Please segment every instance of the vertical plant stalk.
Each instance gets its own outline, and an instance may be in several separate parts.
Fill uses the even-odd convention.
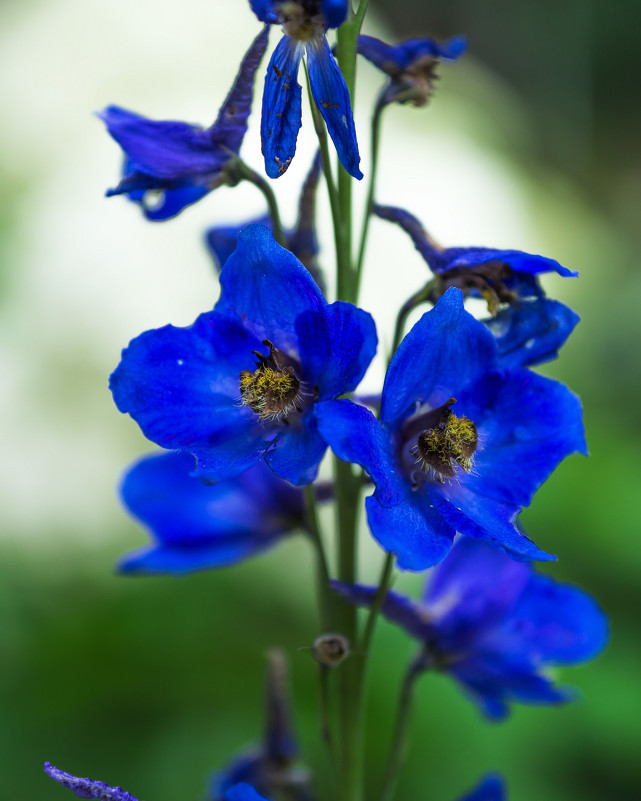
[[[319,525],[316,504],[316,498],[313,483],[304,487],[306,516],[309,535],[314,545],[316,553],[316,562],[320,625],[323,633],[332,629],[332,597],[330,589],[330,575],[326,556]]]
[[[385,560],[378,588],[372,605],[369,611],[363,636],[360,644],[360,648],[365,655],[369,655],[369,651],[377,620],[390,586],[394,565],[394,554],[388,553]]]

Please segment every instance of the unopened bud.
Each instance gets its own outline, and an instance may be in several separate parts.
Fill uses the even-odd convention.
[[[351,647],[348,639],[341,634],[331,633],[318,636],[312,646],[312,654],[316,661],[327,667],[335,667],[342,663],[351,653]]]

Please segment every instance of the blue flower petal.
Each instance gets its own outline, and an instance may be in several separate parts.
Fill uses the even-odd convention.
[[[251,412],[251,426],[236,425],[239,432],[235,433],[232,424],[227,428],[218,442],[212,447],[189,446],[187,450],[195,457],[195,468],[193,475],[203,480],[214,482],[232,478],[239,475],[260,461],[268,449],[274,436],[274,430],[260,425]]]
[[[489,372],[478,382],[458,396],[460,411],[476,423],[480,446],[475,455],[475,468],[472,474],[462,477],[461,481],[467,490],[511,505],[528,506],[537,490],[565,457],[575,452],[587,454],[580,400],[562,384],[522,368],[499,370]]]
[[[577,277],[579,273],[562,266],[557,260],[516,250],[500,250],[483,247],[470,247],[449,248],[435,253],[436,258],[430,266],[436,272],[458,268],[469,268],[496,261],[507,264],[516,272],[534,275],[550,272],[554,272],[563,277]]]
[[[309,413],[292,426],[292,430],[283,430],[275,446],[266,453],[265,460],[275,474],[297,486],[309,484],[317,477],[318,468],[327,447],[326,443],[317,431],[312,429],[315,425],[312,415]]]
[[[473,790],[458,800],[460,801],[506,801],[507,797],[507,790],[503,778],[498,774],[489,774],[481,780],[481,781]]]
[[[608,625],[606,617],[593,598],[578,588],[556,582],[545,576],[533,574],[529,583],[512,612],[501,627],[484,643],[484,649],[494,652],[525,655],[529,663],[535,667],[549,665],[570,665],[589,660],[602,651],[608,640]]]
[[[450,550],[456,530],[438,512],[437,508],[423,494],[410,492],[403,501],[394,506],[386,507],[378,501],[378,492],[366,499],[366,507],[368,523],[373,536],[386,551],[396,555],[398,568],[415,571],[424,570],[440,562]]]
[[[337,28],[346,20],[348,4],[346,0],[320,0],[320,8],[326,23],[329,28]]]
[[[266,173],[271,178],[276,178],[285,173],[295,154],[297,137],[301,124],[301,87],[297,79],[303,46],[288,36],[283,36],[274,51],[267,70],[262,106],[261,131],[262,152],[264,156]]]
[[[118,787],[111,787],[102,782],[84,778],[80,778],[55,767],[48,762],[44,762],[44,770],[49,776],[64,787],[71,790],[77,797],[97,801],[138,801],[134,796]],[[245,801],[244,799],[237,799],[231,801]],[[250,798],[246,801],[254,801]]]
[[[360,35],[358,39],[358,53],[392,77],[398,77],[417,61],[421,61],[427,57],[454,60],[460,57],[465,51],[467,47],[467,42],[464,37],[457,36],[440,43],[430,38],[416,38],[406,40],[396,45],[390,45],[374,37],[366,35]]]
[[[405,337],[391,360],[384,383],[381,410],[381,421],[393,427],[412,410],[416,404],[426,402],[437,408],[451,396],[457,397],[462,389],[479,378],[497,362],[497,349],[493,337],[485,327],[464,310],[462,292],[451,287],[440,299],[432,310],[424,314]]]
[[[239,783],[230,788],[225,795],[225,801],[268,801],[264,797],[259,794],[252,786],[246,783]]]
[[[238,234],[246,225],[253,224],[259,224],[267,228],[271,231],[272,227],[271,216],[268,214],[246,223],[221,226],[215,226],[208,229],[205,234],[205,243],[210,254],[214,260],[219,271],[220,271],[236,247]]]
[[[301,314],[296,321],[296,330],[299,340],[299,352],[308,380],[312,382],[320,400],[333,398],[340,394],[354,390],[360,382],[376,352],[377,342],[375,323],[370,314],[346,302],[339,301],[315,311],[308,311]]]
[[[347,172],[352,176],[360,180],[364,175],[359,168],[360,159],[349,93],[341,72],[325,37],[310,39],[307,45],[307,61],[310,84],[313,97],[326,123],[328,132],[335,146],[339,160]]]
[[[445,560],[436,568],[427,584],[423,601],[428,612],[433,611],[434,628],[438,632],[439,646],[443,651],[465,651],[473,641],[498,624],[512,608],[530,580],[531,570],[530,565],[515,560],[502,551],[479,540],[461,537],[454,546]]]
[[[129,198],[140,204],[145,218],[153,222],[161,222],[176,216],[186,207],[195,203],[211,191],[210,187],[193,185],[163,190],[159,198],[150,203],[148,195],[145,193],[142,198],[138,199],[129,194]]]
[[[524,560],[554,561],[556,557],[541,550],[517,528],[515,521],[520,509],[476,494],[463,485],[453,482],[431,490],[430,497],[439,513],[450,526],[463,535],[483,540],[507,552],[513,559]]]
[[[277,347],[293,356],[298,351],[298,336],[295,329],[295,321],[302,312],[320,310],[327,305],[320,289],[309,273],[293,254],[278,245],[269,231],[261,225],[249,225],[239,234],[237,247],[226,263],[221,273],[221,296],[215,307],[216,311],[226,314],[231,311],[242,319],[246,327],[255,333],[259,341],[270,339]]]
[[[278,23],[278,15],[277,6],[281,4],[276,0],[250,0],[250,3],[252,10],[256,15],[260,21],[270,24],[274,24]]]
[[[250,435],[256,426],[256,415],[248,408],[239,406],[239,374],[242,369],[253,369],[252,350],[261,344],[235,318],[210,312],[200,316],[192,326],[187,328],[166,327],[146,332],[132,341],[122,354],[122,360],[110,378],[110,386],[117,406],[121,412],[130,414],[140,426],[145,436],[163,447],[186,449],[192,452],[199,448],[210,448],[231,437]]]
[[[393,591],[388,591],[380,611],[390,621],[400,626],[413,636],[419,639],[426,639],[431,630],[425,607]],[[368,608],[372,605],[377,594],[378,588],[359,585],[349,585],[336,581],[330,581],[331,587],[340,596],[352,604]]]
[[[367,409],[348,400],[320,402],[315,406],[315,414],[318,424],[319,432],[338,457],[344,461],[357,463],[366,470],[376,485],[378,499],[387,506],[399,503],[409,490],[398,470],[392,453],[389,439],[372,413]]]
[[[579,316],[570,308],[559,302],[545,298],[540,298],[533,301],[524,301],[516,303],[498,313],[495,317],[483,321],[493,334],[497,342],[501,367],[533,366],[557,358],[559,350],[580,320]]]

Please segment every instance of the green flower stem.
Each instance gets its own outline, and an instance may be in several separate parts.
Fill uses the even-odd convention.
[[[370,169],[368,191],[365,205],[360,243],[356,265],[355,282],[356,299],[359,293],[366,250],[369,225],[373,210],[380,144],[380,129],[382,113],[386,106],[383,102],[383,96],[386,86],[381,92],[375,107],[371,125],[371,165]]]
[[[268,181],[252,169],[242,160],[238,159],[234,166],[234,175],[240,180],[245,180],[255,185],[263,194],[267,202],[272,224],[274,238],[281,246],[286,247],[286,242],[283,231],[278,205],[275,195],[270,186]]]
[[[318,586],[320,623],[323,633],[332,630],[332,595],[330,591],[330,575],[326,556],[319,525],[316,504],[315,488],[310,484],[305,487],[304,492],[305,497],[306,519],[309,535],[314,545],[316,552],[317,582]]]
[[[422,650],[420,651],[409,665],[402,684],[397,716],[390,751],[386,767],[380,801],[392,801],[394,794],[398,773],[405,755],[405,751],[408,723],[414,694],[415,682],[421,671]]]
[[[366,655],[368,655],[373,635],[378,617],[391,583],[394,565],[394,554],[388,553],[385,560],[379,584],[378,589],[368,615],[364,632],[360,645],[360,650]]]

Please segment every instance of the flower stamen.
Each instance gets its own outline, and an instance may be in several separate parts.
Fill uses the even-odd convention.
[[[258,351],[252,351],[257,357],[257,370],[243,370],[240,374],[240,384],[241,404],[248,406],[262,419],[281,420],[287,422],[286,418],[293,411],[301,412],[302,385],[295,373],[294,366],[288,362],[287,357],[267,339],[262,344],[270,348],[270,354],[266,356]]]
[[[457,402],[455,398],[451,398],[436,411],[440,413],[440,420],[433,426],[426,429],[419,434],[417,443],[411,451],[425,472],[434,476],[438,481],[443,482],[447,479],[454,478],[458,468],[469,474],[473,467],[473,457],[478,444],[478,436],[476,427],[473,421],[464,416],[459,417],[451,411],[450,406]]]

